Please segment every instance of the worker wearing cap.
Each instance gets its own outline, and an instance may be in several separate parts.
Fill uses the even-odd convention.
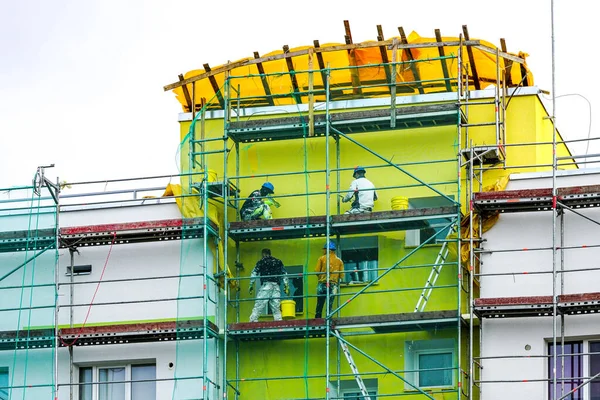
[[[377,197],[374,184],[365,177],[366,171],[364,167],[358,166],[354,169],[353,177],[354,179],[351,184],[348,193],[342,198],[342,202],[348,202],[353,199],[351,207],[345,214],[358,214],[371,212]]]
[[[284,284],[284,291],[288,296],[289,292],[289,281],[287,277],[287,273],[281,260],[271,256],[271,250],[267,248],[262,250],[262,258],[258,261],[251,274],[249,293],[253,295],[255,281],[259,278],[261,285],[258,291],[254,307],[250,317],[250,322],[257,322],[269,303],[275,321],[282,320],[280,305],[281,292],[280,287],[282,280]]]
[[[265,182],[259,190],[254,190],[245,201],[241,208],[240,213],[242,220],[246,221],[262,219],[272,219],[270,205],[274,205],[277,209],[280,205],[270,195],[274,194],[274,188],[273,184],[269,182]]]
[[[339,290],[339,284],[344,275],[344,265],[342,260],[338,258],[335,252],[336,248],[335,242],[330,242],[325,244],[323,248],[323,254],[318,260],[315,270],[317,273],[318,278],[317,295],[317,303],[316,307],[315,318],[322,318],[322,312],[327,295],[327,288],[329,285],[329,311],[333,311],[334,296],[338,294]],[[327,279],[327,252],[329,249],[329,282]]]

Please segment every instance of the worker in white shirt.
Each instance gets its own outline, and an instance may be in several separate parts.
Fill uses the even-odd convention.
[[[358,214],[371,212],[377,197],[375,190],[375,186],[365,177],[366,171],[364,167],[358,166],[354,170],[353,177],[354,179],[351,184],[348,193],[343,197],[342,202],[348,202],[353,199],[351,207],[345,214]]]

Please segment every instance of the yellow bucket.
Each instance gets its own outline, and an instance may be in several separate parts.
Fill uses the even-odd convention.
[[[284,300],[282,301],[281,302],[281,307],[282,317],[284,320],[293,319],[295,318],[296,302],[293,300]]]
[[[408,197],[398,196],[397,197],[393,197],[391,200],[391,206],[392,210],[404,210],[408,209]]]

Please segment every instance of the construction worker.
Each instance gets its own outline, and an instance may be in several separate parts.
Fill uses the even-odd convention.
[[[315,270],[318,274],[317,299],[315,318],[322,318],[322,312],[327,295],[327,287],[329,287],[329,311],[333,311],[334,296],[338,294],[339,290],[339,284],[344,275],[344,265],[342,260],[335,254],[336,248],[335,242],[330,242],[325,244],[323,248],[323,254],[318,260]],[[329,249],[329,282],[327,279],[327,252]]]
[[[240,211],[241,218],[245,221],[263,219],[272,219],[270,205],[273,205],[278,208],[280,206],[270,195],[274,194],[274,188],[273,184],[269,182],[265,182],[259,190],[254,190],[245,201]]]
[[[371,212],[377,197],[375,190],[375,186],[365,177],[366,171],[364,167],[358,166],[354,170],[353,177],[354,179],[351,184],[348,193],[342,198],[342,202],[349,202],[352,198],[353,200],[350,210],[346,211],[345,214],[358,214]]]
[[[280,285],[283,280],[285,294],[289,295],[289,282],[287,277],[287,273],[281,260],[272,257],[270,249],[266,248],[262,250],[262,258],[258,261],[251,274],[249,290],[251,296],[254,292],[254,286],[256,279],[260,279],[261,285],[258,291],[254,307],[250,317],[250,322],[257,322],[259,318],[266,309],[267,304],[269,304],[273,314],[274,320],[278,321],[282,319],[280,307]]]

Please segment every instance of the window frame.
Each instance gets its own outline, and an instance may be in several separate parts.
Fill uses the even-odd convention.
[[[341,286],[355,286],[366,285],[377,280],[379,276],[379,269],[380,251],[379,236],[375,235],[369,236],[361,236],[357,237],[341,238],[339,245],[338,256],[344,263],[344,278],[340,283]],[[370,276],[372,272],[375,279],[371,279],[359,281],[349,281],[348,279],[353,272],[360,273],[361,270],[358,267],[358,262],[377,261],[377,270],[373,271],[367,271]],[[344,257],[344,252],[353,251],[362,251],[360,250],[374,253],[375,260],[361,260],[356,262],[357,266],[356,269],[351,270],[347,269],[350,260]]]
[[[6,399],[10,398],[8,396],[10,388],[10,372],[9,367],[0,367],[0,374],[6,374],[6,378],[7,384],[5,385],[9,388],[5,389],[0,389],[0,391],[4,391],[6,395]],[[0,387],[3,387],[1,384]]]
[[[78,386],[77,399],[82,398],[78,388],[83,387],[82,382],[80,382],[80,369],[91,368],[92,370],[92,381],[89,383],[92,384],[92,400],[100,400],[99,393],[101,384],[100,379],[100,370],[104,369],[119,368],[125,368],[125,374],[124,382],[125,390],[125,400],[131,400],[132,392],[132,368],[138,366],[154,366],[155,370],[155,377],[157,372],[156,368],[157,366],[155,361],[149,362],[130,362],[126,363],[112,362],[92,364],[86,364],[78,365],[78,371],[77,375],[79,385]]]
[[[409,340],[405,342],[405,351],[404,355],[405,361],[405,376],[407,383],[404,384],[406,391],[417,391],[415,387],[421,389],[452,389],[456,388],[457,381],[457,369],[452,367],[457,365],[457,350],[454,344],[455,339],[443,338],[445,339],[415,340]],[[426,354],[445,354],[450,353],[452,358],[452,362],[450,368],[452,376],[450,385],[432,386],[419,386],[420,362],[419,355]]]
[[[590,342],[598,342],[595,340],[576,340],[566,339],[563,344],[572,346],[575,344],[580,344],[580,355],[578,356],[574,355],[570,357],[579,359],[580,365],[579,369],[581,376],[587,376],[588,374],[590,362],[589,358],[583,355],[586,353],[585,349],[589,350]],[[552,381],[553,357],[552,347],[553,345],[552,341],[546,341],[547,360],[546,373],[549,379],[546,389],[547,394],[546,398],[550,399],[552,394],[551,390],[553,385]],[[587,388],[584,386],[583,390],[577,392],[579,395],[575,400],[589,399],[591,387]],[[575,377],[570,379],[569,381],[566,380],[563,382],[571,384],[572,381],[574,386],[576,386],[583,382],[584,379]],[[560,351],[557,354],[557,361],[560,367]],[[556,342],[560,350],[561,342]],[[565,354],[577,354],[572,351]],[[565,385],[565,390],[570,390],[566,384]],[[560,379],[558,385],[560,388]]]
[[[346,395],[353,395],[358,397],[363,396],[360,390],[356,391],[355,389],[352,389],[348,388],[350,389],[341,390],[338,395],[340,397],[343,399],[346,399]],[[372,400],[376,399],[378,395],[377,389],[375,389],[367,387],[367,390],[371,399]]]
[[[346,394],[358,394],[358,396],[362,396],[362,394],[355,379],[340,379],[339,382],[340,385],[338,387],[338,381],[334,380],[330,381],[332,387],[337,393],[337,397],[344,399]],[[370,396],[375,396],[370,399],[375,400],[378,395],[378,385],[379,383],[377,378],[365,378],[363,382]]]
[[[448,385],[420,386],[420,376],[421,372],[420,363],[420,355],[439,355],[451,353],[450,354],[453,361],[455,360],[455,353],[452,349],[448,348],[449,349],[425,349],[414,352],[414,358],[413,358],[415,374],[415,386],[422,389],[425,388],[435,388],[433,389],[453,387],[452,382]],[[452,374],[451,381],[454,381],[455,375],[454,377],[455,372],[453,369],[451,372]],[[426,370],[422,371],[425,372]]]

